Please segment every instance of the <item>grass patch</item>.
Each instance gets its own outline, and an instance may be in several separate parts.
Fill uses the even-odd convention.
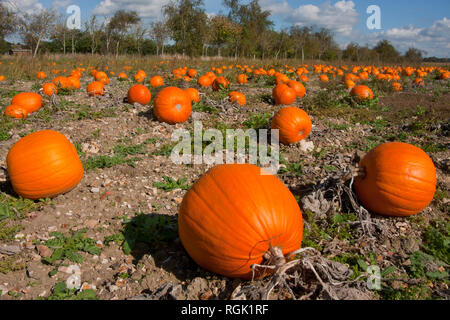
[[[95,291],[91,289],[80,291],[76,289],[68,289],[65,282],[58,282],[53,289],[51,294],[47,298],[46,300],[98,300],[98,298]]]
[[[186,178],[182,178],[175,180],[173,178],[166,176],[163,177],[164,181],[162,182],[155,182],[154,181],[153,186],[163,190],[166,191],[170,191],[176,189],[188,190],[190,188],[190,184],[186,184],[187,179]]]

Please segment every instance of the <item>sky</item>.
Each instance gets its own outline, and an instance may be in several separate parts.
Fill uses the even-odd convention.
[[[331,30],[341,48],[345,48],[348,43],[354,42],[372,47],[381,39],[388,39],[402,54],[411,47],[425,51],[424,56],[433,56],[450,58],[450,0],[394,0],[361,0],[357,1],[347,0],[330,1],[318,0],[259,0],[262,8],[271,12],[271,19],[274,23],[274,27],[277,31],[292,25],[306,26],[325,27]],[[64,13],[69,5],[76,5],[80,7],[82,21],[94,14],[102,16],[111,16],[116,9],[136,10],[145,23],[161,19],[161,7],[170,0],[0,0],[0,2],[12,2],[18,8],[26,12],[33,12],[42,8],[55,8]],[[368,29],[367,22],[372,13],[367,13],[367,8],[373,5],[378,6],[380,14],[380,29]],[[222,0],[204,0],[204,6],[207,14],[218,14],[228,12],[222,5]]]

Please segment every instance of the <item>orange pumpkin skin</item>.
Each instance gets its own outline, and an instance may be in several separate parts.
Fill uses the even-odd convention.
[[[45,79],[47,75],[44,73],[46,72],[40,71],[37,73],[37,79]]]
[[[159,87],[164,85],[164,81],[162,77],[160,76],[155,76],[150,79],[150,85],[154,88]]]
[[[169,124],[181,123],[186,121],[189,117],[192,111],[191,101],[189,97],[184,90],[176,87],[166,87],[159,92],[156,97],[154,103],[154,107],[153,112],[157,119],[161,122],[165,122]]]
[[[233,91],[229,93],[229,101],[232,103],[236,103],[241,106],[245,105],[246,101],[246,99],[245,95],[239,92]]]
[[[198,73],[197,72],[195,69],[189,69],[187,73],[190,78],[192,78],[196,77]]]
[[[202,75],[204,76],[200,76],[197,81],[198,85],[199,85],[206,88],[207,87],[211,86],[212,82],[213,82],[212,78],[206,75]]]
[[[20,106],[16,105],[9,105],[5,110],[5,115],[8,116],[13,117],[18,119],[22,118],[26,118],[28,115],[28,113],[26,109]]]
[[[406,143],[396,142],[392,142],[379,145],[364,156],[359,165],[365,172],[365,177],[357,177],[355,180],[355,190],[358,197],[365,208],[380,215],[393,216],[408,216],[416,214],[422,211],[433,199],[436,188],[436,169],[431,159],[422,149]]]
[[[91,82],[87,87],[87,92],[89,96],[100,96],[104,95],[104,85],[103,83],[98,81],[93,81],[95,82]]]
[[[17,94],[13,97],[11,101],[11,105],[17,105],[23,107],[29,113],[35,112],[35,111],[39,110],[42,106],[42,96],[36,93],[30,92],[25,92]]]
[[[226,78],[222,77],[218,77],[213,81],[212,85],[212,89],[215,91],[217,91],[221,89],[222,88],[226,89],[228,87],[229,83],[229,82]]]
[[[296,94],[298,98],[302,98],[306,94],[306,90],[303,84],[297,81],[293,80],[289,80],[287,83],[288,86],[295,90]]]
[[[243,74],[239,74],[237,78],[237,82],[240,84],[244,84],[248,82],[248,78],[247,75]]]
[[[361,101],[367,100],[373,98],[373,94],[372,90],[368,87],[364,85],[359,85],[354,87],[353,87],[350,93],[352,96],[356,96],[360,102]]]
[[[128,91],[127,97],[128,101],[128,103],[133,104],[136,102],[142,105],[146,105],[150,103],[151,99],[151,94],[150,90],[144,85],[138,84],[137,85],[133,85]]]
[[[184,90],[186,94],[187,94],[191,101],[196,103],[200,102],[200,98],[199,91],[197,89],[193,88],[188,88]]]
[[[279,84],[273,89],[272,94],[273,97],[276,105],[290,105],[294,103],[296,99],[297,95],[294,89],[291,88],[285,84],[281,83],[282,84]]]
[[[57,92],[57,88],[55,84],[50,82],[49,83],[45,83],[42,87],[42,90],[44,94],[48,96],[52,96],[54,93],[56,96]]]
[[[295,107],[284,107],[276,113],[271,122],[271,129],[279,129],[279,141],[284,144],[290,144],[295,143],[306,138],[310,134],[312,127],[312,123],[310,118],[307,113],[303,110],[299,108]]]
[[[299,249],[301,245],[303,229],[302,214],[294,197],[287,187],[275,176],[267,173],[262,176],[260,167],[249,164],[222,164],[214,167],[202,176],[185,195],[181,204],[178,217],[179,235],[183,246],[194,261],[203,268],[218,274],[233,278],[252,279],[251,265],[262,263],[264,253],[268,251],[270,245],[274,247],[280,247],[284,255]]]
[[[49,130],[43,130],[28,135],[21,139],[10,148],[6,159],[8,172],[13,188],[17,194],[25,198],[34,200],[47,197],[51,198],[71,190],[80,182],[83,176],[83,167],[75,148],[65,136],[57,131]]]

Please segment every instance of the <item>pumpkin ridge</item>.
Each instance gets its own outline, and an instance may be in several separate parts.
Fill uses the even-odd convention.
[[[406,176],[408,180],[412,180],[412,181],[430,184],[432,189],[434,189],[435,183],[435,179],[431,181],[431,180],[424,179],[416,176],[414,175],[407,174]],[[385,177],[397,178],[397,176],[402,176],[402,174],[400,174],[397,172],[392,172],[385,171],[382,175],[377,177],[375,180],[377,182],[383,179],[383,181]],[[412,188],[410,189],[417,190],[424,190],[426,189]],[[402,187],[403,188],[404,188],[403,184]]]
[[[385,183],[380,182],[376,183],[384,189],[385,190],[380,190],[380,192],[385,192],[391,195],[395,196],[400,199],[409,201],[411,199],[408,197],[403,197],[399,195],[396,193],[394,192],[399,190],[400,189],[396,187],[394,188],[389,188],[389,185]],[[402,191],[404,192],[409,191],[407,192],[416,191],[423,191],[419,189],[413,189],[405,190],[403,187]],[[417,198],[417,196],[419,195],[415,195],[415,197],[418,201],[424,201],[426,200],[418,199]]]

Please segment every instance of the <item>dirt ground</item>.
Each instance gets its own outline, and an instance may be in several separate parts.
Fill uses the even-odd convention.
[[[231,106],[222,95],[201,88],[202,100],[186,123],[174,125],[160,123],[152,117],[151,106],[129,105],[123,101],[131,82],[119,82],[113,77],[104,97],[88,97],[84,90],[57,97],[59,110],[54,110],[50,104],[18,125],[9,128],[9,138],[0,142],[0,166],[6,168],[6,156],[11,146],[27,133],[45,129],[60,131],[75,145],[85,166],[84,177],[76,189],[50,200],[30,203],[16,197],[4,173],[0,173],[0,200],[30,207],[19,211],[20,218],[1,220],[1,228],[19,226],[13,234],[0,239],[0,299],[82,298],[82,291],[101,299],[293,299],[329,299],[449,299],[448,279],[448,194],[450,184],[449,167],[449,126],[450,102],[449,83],[430,81],[426,88],[406,87],[403,93],[378,92],[379,100],[375,107],[353,107],[340,104],[335,95],[346,91],[336,88],[336,81],[324,86],[313,75],[307,86],[307,96],[295,103],[310,114],[314,127],[306,143],[281,147],[282,162],[278,176],[297,198],[302,209],[305,225],[305,236],[302,247],[313,247],[315,251],[303,253],[299,258],[312,263],[299,263],[289,270],[288,287],[269,276],[263,280],[247,281],[229,279],[203,270],[186,253],[177,235],[177,211],[187,188],[210,168],[206,165],[175,165],[167,156],[171,135],[178,128],[192,129],[194,119],[201,120],[205,128],[212,127],[233,128],[266,127],[271,116],[282,107],[273,105],[270,100],[272,87],[255,82],[243,87],[233,83],[231,88],[241,90],[247,97],[247,106],[241,107]],[[357,212],[345,190],[338,182],[343,173],[370,149],[381,142],[399,140],[419,145],[431,156],[437,168],[438,184],[435,199],[421,214],[407,218],[391,218]],[[79,232],[83,233],[76,243],[87,243],[99,250],[74,250],[82,259],[70,257],[70,253],[50,263],[44,259],[54,253],[48,241],[55,238],[55,231],[68,238]],[[92,168],[86,170],[86,162],[100,156],[115,156],[118,145],[131,147],[123,159],[138,159],[101,168],[91,162]],[[35,81],[0,83],[2,107],[9,102],[11,90],[21,91],[32,90]],[[367,268],[375,264],[383,273],[383,290],[370,290],[367,286]],[[82,290],[54,289],[71,277],[70,265],[79,266]],[[155,186],[154,182],[163,182],[165,177],[184,180],[177,186],[166,191]],[[447,240],[444,248],[433,247],[427,235],[432,233]],[[318,92],[326,92],[338,103],[323,107]],[[82,89],[92,79],[85,74],[82,79]],[[266,118],[257,120],[255,116],[266,114]],[[152,89],[152,99],[158,90]],[[204,106],[213,106],[213,111],[209,110]]]

